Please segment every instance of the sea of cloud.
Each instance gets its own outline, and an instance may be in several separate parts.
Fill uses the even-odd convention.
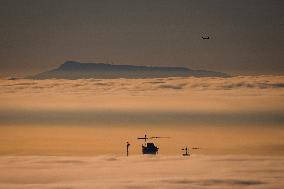
[[[183,140],[178,143],[175,138],[174,145],[192,144],[203,145],[211,149],[212,153],[215,146],[219,147],[226,146],[231,149],[233,144],[241,151],[244,147],[253,149],[244,151],[248,153],[257,152],[257,154],[283,154],[284,118],[284,76],[240,76],[227,78],[212,78],[208,77],[200,78],[193,77],[175,78],[129,79],[89,79],[67,80],[60,79],[38,80],[19,79],[15,80],[0,80],[0,142],[0,154],[14,153],[35,154],[41,153],[46,154],[54,154],[59,147],[65,155],[68,148],[63,145],[70,140],[70,146],[78,146],[78,149],[85,149],[86,154],[92,149],[92,144],[85,148],[87,143],[96,144],[95,139],[110,133],[116,136],[108,146],[112,146],[120,142],[121,136],[128,138],[146,133],[151,134],[155,132],[159,135],[175,135],[180,139],[184,132]],[[63,126],[61,135],[55,140],[54,133],[58,133],[55,129]],[[95,132],[97,128],[111,128],[107,131]],[[121,135],[116,135],[114,128],[120,128]],[[105,153],[104,149],[95,150],[98,154]],[[164,149],[173,152],[177,148],[173,146],[172,150]],[[84,127],[94,128],[87,131]],[[104,144],[106,140],[101,140],[100,144]],[[138,134],[135,129],[141,129]],[[76,154],[73,148],[69,149]],[[56,140],[56,145],[51,142]],[[74,131],[69,127],[75,127]],[[45,141],[53,137],[51,141]],[[266,153],[262,153],[264,147]],[[189,137],[191,141],[186,140]]]
[[[283,115],[284,109],[284,76],[238,76],[240,77],[222,78],[212,78],[208,77],[200,78],[191,77],[175,78],[133,79],[89,79],[67,80],[56,79],[46,80],[29,80],[25,79],[11,80],[0,80],[0,99],[1,109],[0,124],[17,124],[17,122],[28,123],[32,120],[47,123],[57,120],[59,124],[68,124],[82,122],[94,123],[119,122],[126,124],[131,124],[168,123],[183,122],[181,123],[209,121],[223,124],[234,123],[235,121],[246,122],[249,124],[272,124],[281,125],[284,121]]]
[[[238,188],[280,189],[284,187],[284,159],[279,152],[283,151],[284,95],[284,76],[240,76],[228,78],[174,78],[101,80],[95,79],[63,80],[29,80],[25,79],[11,80],[0,79],[0,139],[1,143],[0,170],[0,188],[7,189],[15,188],[20,189],[26,188],[36,189],[119,188],[137,189],[142,188],[189,188],[196,189],[211,188],[215,189]],[[159,155],[154,157],[135,155],[128,157],[105,155],[105,151],[96,148],[103,148],[107,141],[111,150],[115,145],[122,152],[120,148],[129,137],[140,136],[144,130],[134,131],[141,124],[146,131],[152,131],[156,126],[160,126],[159,134],[171,134],[172,141],[159,146],[165,153],[170,142],[173,146],[174,151],[178,146],[186,144],[196,144],[204,148],[205,154],[210,150],[211,154],[218,154],[213,146],[231,148],[235,144],[240,152],[235,155],[193,155],[189,157]],[[41,154],[52,155],[72,149],[68,156],[37,156]],[[105,128],[115,126],[119,124],[123,129],[105,131]],[[112,132],[117,134],[116,138],[109,139],[103,138]],[[240,155],[245,153],[251,154],[252,149],[262,156]],[[98,150],[98,156],[90,156],[89,152]],[[205,125],[209,126],[198,130],[190,129]],[[89,156],[78,156],[81,149],[85,150],[83,154]],[[227,129],[224,131],[215,125],[221,125]],[[252,147],[245,151],[240,151],[245,147]],[[180,132],[179,126],[187,127]],[[21,156],[21,153],[31,155],[36,156]],[[82,128],[91,124],[92,128]],[[229,154],[222,149],[222,154]],[[165,133],[165,125],[169,126]],[[249,129],[253,124],[255,129]],[[272,152],[278,156],[271,156]],[[101,132],[94,128],[99,127]],[[76,127],[65,127],[71,125]]]
[[[219,189],[235,188],[266,189],[280,189],[284,187],[284,157],[259,156],[237,155],[216,156],[194,155],[189,157],[175,156],[146,156],[138,155],[126,157],[120,156],[107,155],[103,156],[86,156],[82,157],[76,156],[0,156],[0,188],[11,189],[74,189],[109,188],[128,189],[161,188],[165,189],[170,188],[181,188],[204,189],[208,188]]]
[[[26,92],[29,93],[37,93],[50,91],[51,92],[62,92],[78,94],[93,93],[96,95],[103,94],[117,94],[121,93],[136,94],[136,95],[147,92],[162,91],[166,90],[167,92],[174,91],[184,91],[193,90],[197,91],[202,90],[222,90],[245,89],[284,89],[284,76],[240,76],[236,77],[225,78],[209,77],[203,77],[199,78],[193,77],[171,78],[136,79],[85,79],[69,80],[59,79],[37,80],[20,79],[16,80],[12,80],[0,79],[1,95]]]

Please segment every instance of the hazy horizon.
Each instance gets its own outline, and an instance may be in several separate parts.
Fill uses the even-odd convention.
[[[11,74],[6,74],[0,75],[0,79],[8,79],[12,78],[17,79],[24,79],[28,77],[32,77],[38,74],[53,70],[58,68],[66,62],[70,61],[79,62],[82,64],[87,64],[92,63],[96,64],[97,63],[107,64],[116,65],[121,65],[140,66],[142,65],[128,64],[120,64],[112,62],[95,62],[97,61],[89,62],[81,62],[77,60],[67,60],[61,63],[56,66],[52,67],[48,69],[35,71],[34,72],[30,72],[27,74],[21,74],[17,73]],[[189,68],[191,67],[182,66],[168,65],[170,66],[164,65],[151,65],[145,64],[141,66],[154,67],[175,67],[186,68],[194,70],[203,70],[217,72],[228,74],[230,77],[247,76],[283,76],[284,74],[284,73],[274,73],[270,74],[256,73],[248,73],[234,74],[230,72],[222,72],[218,70],[214,70],[203,68],[195,69]],[[194,76],[187,76],[190,77],[196,77]],[[123,79],[123,78],[124,77],[120,78]]]

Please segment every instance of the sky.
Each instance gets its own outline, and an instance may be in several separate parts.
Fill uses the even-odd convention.
[[[166,66],[182,66],[194,69],[203,69],[226,72],[232,74],[258,75],[263,74],[284,74],[284,2],[280,0],[186,0],[147,0],[143,1],[131,0],[110,1],[84,0],[79,1],[69,0],[51,0],[47,1],[41,0],[0,0],[0,76],[4,77],[11,76],[24,76],[48,70],[58,66],[67,60],[75,60],[83,62],[102,62],[120,64]],[[210,40],[202,40],[202,36],[210,36]]]

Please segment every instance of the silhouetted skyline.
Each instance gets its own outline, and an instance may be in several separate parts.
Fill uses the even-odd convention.
[[[170,0],[140,1],[133,0],[107,1],[85,0],[81,1],[65,0],[58,1],[54,0],[47,1],[31,0],[1,0],[0,13],[0,76],[25,76],[54,68],[68,60],[75,60],[85,62],[99,62],[134,65],[169,66],[180,66],[195,69],[204,69],[223,72],[231,74],[284,74],[284,2],[280,0],[218,0],[214,1],[208,0],[184,0],[174,1]],[[209,36],[209,41],[201,38]]]

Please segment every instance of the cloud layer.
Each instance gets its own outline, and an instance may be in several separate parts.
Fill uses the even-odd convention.
[[[104,80],[96,79],[61,80],[12,80],[0,80],[1,94],[18,93],[27,92],[32,93],[47,92],[47,90],[52,90],[52,92],[65,92],[70,93],[74,92],[87,93],[104,94],[130,93],[135,92],[137,93],[150,91],[152,92],[162,90],[183,90],[184,92],[188,90],[225,90],[248,89],[284,89],[284,76],[238,76],[240,77],[224,78],[194,78],[196,77],[175,78],[142,79],[115,79],[117,80],[107,79]]]
[[[32,120],[35,122],[50,123],[55,122],[68,124],[81,122],[100,123],[118,122],[123,123],[139,123],[143,124],[156,123],[201,123],[207,121],[214,123],[233,123],[237,121],[258,124],[283,124],[284,100],[284,76],[241,76],[230,78],[197,78],[193,77],[183,78],[134,79],[103,80],[95,79],[65,80],[0,80],[0,100],[1,108],[0,123],[28,123]]]
[[[155,157],[141,156],[134,156],[126,157],[106,155],[107,156],[79,157],[33,156],[12,156],[0,157],[0,188],[4,188],[9,189],[14,188],[23,189],[21,188],[64,189],[68,189],[111,188],[127,189],[132,188],[191,188],[195,189],[218,188],[245,188],[243,187],[268,189],[273,188],[283,188],[284,185],[283,178],[284,171],[283,166],[284,161],[283,157],[261,156],[208,156],[194,155],[190,157],[172,156],[160,156]]]
[[[98,154],[104,154],[107,150],[113,152],[112,146],[116,145],[118,154],[125,151],[120,149],[120,145],[130,138],[139,136],[145,133],[154,133],[175,136],[175,141],[171,142],[172,148],[165,143],[161,148],[170,153],[176,154],[176,145],[193,144],[202,145],[207,148],[205,153],[228,153],[232,149],[236,149],[237,153],[262,154],[283,154],[284,96],[284,76],[241,76],[229,78],[196,78],[192,77],[184,78],[132,79],[103,80],[93,79],[69,80],[0,80],[0,154],[7,154],[21,153],[28,154],[56,154],[60,153],[67,154],[89,154],[94,151]],[[106,150],[102,148],[106,141],[110,141]],[[110,131],[114,137],[108,140],[104,139],[108,137]],[[98,133],[97,129],[104,129]],[[94,139],[100,138],[99,142]]]

